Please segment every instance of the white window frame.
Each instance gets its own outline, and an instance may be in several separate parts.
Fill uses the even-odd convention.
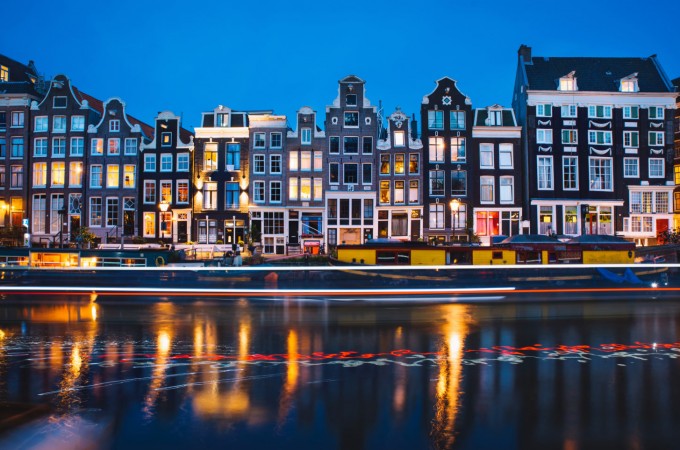
[[[537,158],[537,189],[542,191],[547,190],[554,190],[554,172],[553,155],[538,155]],[[547,170],[545,181],[540,179],[541,177],[542,161],[547,162],[544,166]],[[542,187],[542,180],[546,183]]]
[[[494,144],[490,143],[480,143],[479,150],[479,165],[480,169],[492,169],[495,167],[494,154]]]
[[[552,144],[553,140],[553,130],[551,129],[543,129],[539,128],[537,129],[536,130],[536,143],[539,144]]]
[[[640,171],[639,170],[639,157],[623,157],[623,174],[624,178],[639,178]],[[634,172],[631,170],[628,169],[633,169],[634,167]]]
[[[648,158],[648,170],[649,178],[665,178],[665,160],[662,158]]]
[[[566,155],[562,157],[562,187],[564,191],[578,191],[579,187],[579,179],[578,160],[578,156]],[[574,187],[567,187],[567,179],[569,179],[565,176],[567,173],[567,168],[574,168]],[[567,161],[573,161],[573,164],[567,164]]]

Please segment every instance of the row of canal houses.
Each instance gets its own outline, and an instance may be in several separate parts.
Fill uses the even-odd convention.
[[[437,80],[434,90],[422,97],[419,119],[398,107],[389,115],[366,97],[366,82],[353,74],[338,81],[337,95],[321,118],[310,107],[301,107],[293,119],[270,111],[240,111],[221,105],[202,114],[201,125],[192,132],[183,128],[181,117],[167,111],[159,113],[151,126],[129,115],[121,98],[101,101],[77,89],[66,75],[44,81],[31,61],[27,66],[0,55],[0,239],[17,230],[27,231],[33,244],[69,243],[84,226],[104,242],[138,239],[154,242],[226,244],[254,239],[266,255],[317,251],[343,243],[361,243],[376,237],[443,243],[476,239],[488,245],[494,236],[527,233],[567,235],[594,234],[619,235],[646,245],[656,242],[660,232],[675,227],[674,212],[680,212],[680,170],[674,168],[674,138],[678,144],[677,91],[655,58],[561,58],[532,57],[530,47],[520,46],[512,108],[495,105],[476,109],[451,77]]]

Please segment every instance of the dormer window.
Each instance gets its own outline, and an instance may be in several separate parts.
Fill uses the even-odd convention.
[[[9,69],[7,66],[1,65],[0,66],[0,81],[3,82],[9,82]]]
[[[490,126],[503,126],[502,119],[502,110],[498,110],[488,109],[488,116],[485,122],[485,125]],[[551,105],[542,105],[545,106],[551,107]]]
[[[573,71],[568,74],[560,78],[559,83],[559,91],[578,91],[577,84],[575,75],[575,71]]]
[[[228,127],[228,123],[229,115],[228,113],[217,113],[216,116],[216,127]]]
[[[620,89],[619,87],[620,92],[638,92],[639,90],[637,77],[638,73],[634,73],[630,75],[621,79],[620,82]]]

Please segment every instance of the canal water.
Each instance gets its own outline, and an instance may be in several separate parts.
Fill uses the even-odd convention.
[[[175,303],[156,298],[133,302],[101,298],[5,298],[0,301],[0,448],[78,449],[83,448],[141,449],[456,449],[650,449],[679,448],[680,420],[680,302],[647,300],[612,302],[485,304],[413,304],[279,300],[201,301]]]

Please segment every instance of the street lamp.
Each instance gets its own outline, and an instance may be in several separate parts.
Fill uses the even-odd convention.
[[[459,220],[459,211],[461,203],[459,199],[455,199],[451,200],[450,205],[452,213],[452,219],[455,218],[455,220],[453,224],[452,225],[452,229],[454,238],[455,238]]]
[[[165,237],[165,231],[167,227],[166,214],[169,209],[170,204],[169,203],[165,201],[161,201],[159,204],[159,208],[161,211],[161,240],[164,241]]]

